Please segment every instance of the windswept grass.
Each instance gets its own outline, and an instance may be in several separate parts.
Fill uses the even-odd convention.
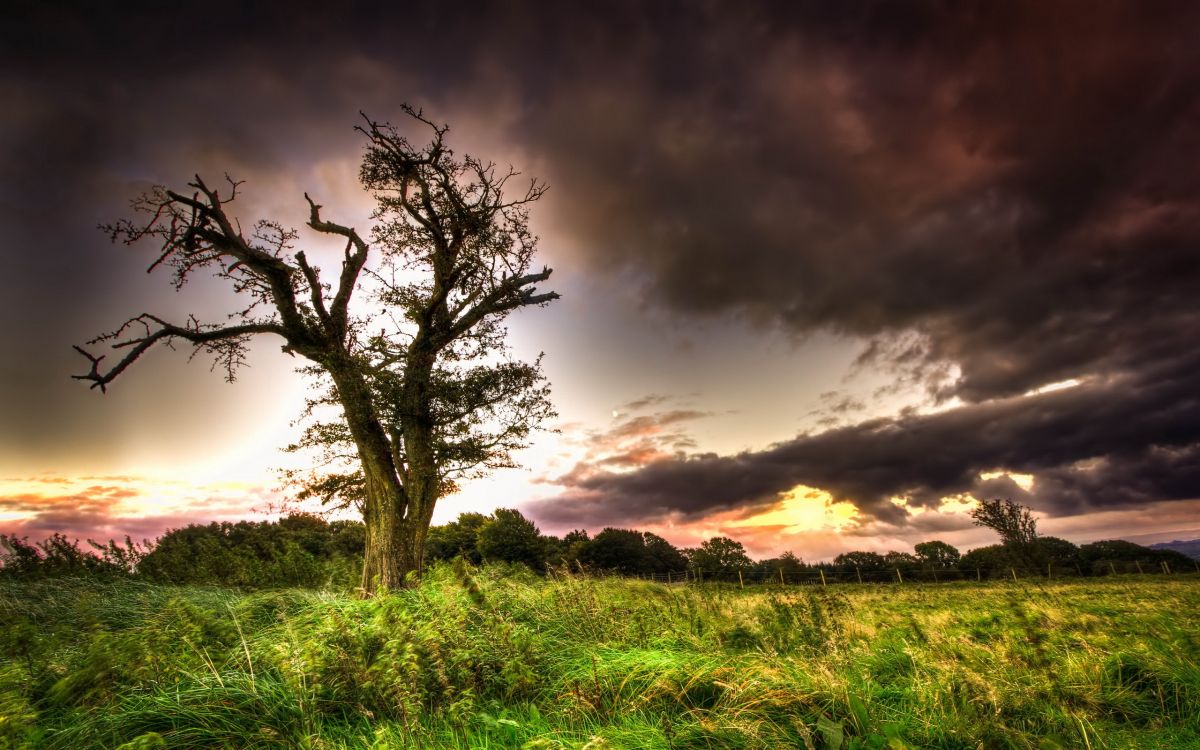
[[[328,592],[290,591],[243,594],[228,590],[75,580],[0,585],[0,748],[527,748],[671,748],[1200,748],[1200,580],[1193,576],[1037,584],[1032,582],[788,589],[685,588],[622,580],[542,579],[511,569],[477,569],[437,567],[419,587],[367,602]]]

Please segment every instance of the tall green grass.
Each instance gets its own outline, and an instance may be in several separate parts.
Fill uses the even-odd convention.
[[[540,579],[516,568],[436,567],[417,588],[366,601],[331,592],[293,590],[244,594],[229,590],[77,580],[0,584],[0,748],[527,748],[671,748],[1200,748],[1200,580],[1193,576],[1065,582],[779,588],[689,587],[562,576]]]

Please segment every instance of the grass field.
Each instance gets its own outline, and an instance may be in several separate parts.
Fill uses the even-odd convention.
[[[589,748],[1200,748],[1200,579],[1193,575],[1058,582],[780,588],[669,587],[636,581],[538,578],[514,570],[440,567],[418,588],[368,602],[333,593],[294,591],[255,593],[97,581],[0,582],[0,748]]]

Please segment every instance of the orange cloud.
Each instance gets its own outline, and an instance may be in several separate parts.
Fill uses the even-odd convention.
[[[277,491],[268,487],[230,482],[192,485],[168,479],[123,475],[99,477],[46,477],[8,478],[0,482],[0,533],[38,540],[59,532],[75,538],[120,539],[127,535],[136,539],[155,538],[169,529],[196,523],[242,518],[254,515],[256,507],[279,507],[281,499]],[[48,485],[64,491],[47,492]],[[93,481],[110,480],[102,485]]]

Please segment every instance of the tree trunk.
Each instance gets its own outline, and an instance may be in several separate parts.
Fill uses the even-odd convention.
[[[373,522],[366,522],[366,542],[361,587],[365,595],[401,588],[408,584],[408,573],[419,572],[424,534],[417,531],[416,524],[410,523],[393,513],[385,511],[379,514]]]
[[[394,460],[391,445],[376,411],[369,387],[351,362],[337,362],[338,366],[326,365],[334,380],[347,424],[356,444],[363,470],[366,495],[363,510],[363,518],[366,532],[363,570],[361,585],[364,595],[370,595],[385,589],[396,589],[405,586],[408,574],[420,569],[426,530],[418,517],[413,517],[410,498]]]

